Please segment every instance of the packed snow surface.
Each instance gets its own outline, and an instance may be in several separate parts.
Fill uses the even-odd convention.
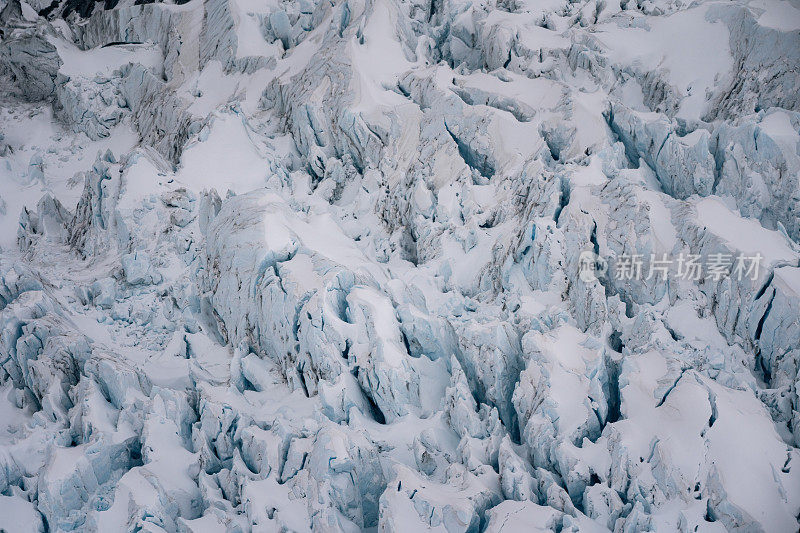
[[[796,532],[800,524],[800,5],[797,0],[186,0],[157,3],[137,0],[0,0],[0,531],[327,532],[739,531]],[[726,258],[737,264],[722,274],[689,275],[681,258],[707,266]],[[619,273],[631,257],[639,258],[639,272]],[[756,258],[755,267],[735,272],[741,258]]]

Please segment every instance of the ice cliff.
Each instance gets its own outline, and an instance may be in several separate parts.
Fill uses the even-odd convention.
[[[800,4],[795,0],[197,0],[155,3],[137,0],[0,0],[0,531],[250,532],[273,531],[491,532],[798,531],[800,512]],[[756,257],[761,263],[743,274],[682,276],[673,269],[658,275],[658,258]],[[614,275],[631,256],[640,257],[641,275]],[[596,275],[585,276],[586,254],[598,261]]]

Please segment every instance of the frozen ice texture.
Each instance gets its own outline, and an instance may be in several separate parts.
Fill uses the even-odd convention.
[[[800,512],[800,396],[800,8],[793,0],[619,1],[333,0],[145,2],[0,0],[0,531],[381,531],[385,532],[676,531],[797,531]],[[759,268],[744,275],[649,276],[664,257],[760,256]],[[615,276],[625,257],[640,256],[643,276]],[[580,270],[586,256],[603,258],[609,270],[595,278]]]

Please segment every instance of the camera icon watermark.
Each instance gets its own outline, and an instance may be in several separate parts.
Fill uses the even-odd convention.
[[[608,264],[607,260],[591,251],[585,250],[580,253],[578,263],[578,277],[583,281],[588,283],[597,280],[605,275],[608,270]]]

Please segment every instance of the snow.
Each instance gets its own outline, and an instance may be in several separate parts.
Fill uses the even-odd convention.
[[[275,48],[270,46],[265,40],[260,29],[258,15],[266,14],[276,9],[275,2],[254,2],[250,0],[237,0],[230,5],[234,12],[234,19],[237,23],[236,31],[237,39],[236,53],[238,58],[250,56],[270,56],[278,52]]]
[[[150,68],[157,69],[163,64],[163,58],[160,50],[155,46],[148,44],[138,44],[116,45],[83,51],[72,45],[59,40],[56,41],[59,55],[64,63],[58,71],[67,76],[93,77],[100,74],[109,75],[113,71],[127,63],[138,63]]]
[[[704,112],[707,91],[712,90],[718,79],[733,67],[733,60],[729,46],[729,30],[722,22],[708,22],[708,6],[699,6],[662,17],[653,17],[646,20],[632,18],[627,21],[619,20],[602,25],[597,37],[609,51],[611,61],[649,71],[663,70],[670,83],[687,96],[681,106],[680,116],[695,117]],[[634,27],[634,21],[640,23]]]
[[[224,193],[229,190],[240,193],[255,189],[266,183],[267,169],[257,147],[253,143],[241,116],[235,113],[220,113],[211,122],[205,134],[196,142],[188,146],[181,162],[181,167],[176,174],[177,180],[196,191],[214,188]]]
[[[9,249],[15,246],[19,212],[23,205],[35,205],[45,192],[51,192],[66,205],[75,206],[82,189],[70,180],[75,174],[86,170],[92,163],[97,153],[109,149],[117,153],[131,150],[136,142],[134,134],[128,127],[120,126],[113,136],[95,141],[88,139],[82,135],[76,136],[55,122],[52,111],[48,108],[34,110],[28,105],[5,107],[2,111],[2,143],[12,148],[0,164],[0,196],[7,208],[0,211],[0,248]],[[30,162],[36,155],[42,156],[44,180],[30,182],[28,178]]]
[[[1,495],[0,498],[0,516],[3,516],[3,529],[9,533],[23,533],[31,531],[41,530],[43,527],[40,516],[32,503],[20,500],[20,498]]]
[[[791,31],[800,29],[800,9],[794,4],[788,0],[780,0],[775,2],[767,1],[754,2],[754,6],[758,9],[763,11],[758,18],[759,25],[783,31]]]
[[[782,0],[469,2],[206,0],[184,3],[56,2],[47,16],[42,2],[5,1],[0,14],[0,531],[440,531],[444,533],[542,531],[795,531],[800,513],[800,412],[797,386],[800,363],[800,89],[797,2]],[[649,276],[652,256],[669,257],[763,256],[757,276]],[[643,258],[641,277],[614,275],[626,255]],[[585,276],[586,258],[595,258],[597,276]]]
[[[724,241],[732,244],[744,255],[753,256],[759,252],[764,258],[765,264],[773,264],[777,262],[794,260],[797,256],[786,238],[777,232],[764,229],[757,221],[742,218],[729,208],[718,198],[710,197],[697,202],[695,206],[699,222]]]
[[[354,38],[350,45],[349,54],[352,58],[353,64],[357,66],[358,80],[357,86],[352,89],[356,105],[352,109],[369,112],[376,106],[391,106],[403,103],[403,98],[387,88],[397,85],[397,74],[407,70],[413,65],[406,59],[397,36],[397,24],[392,20],[397,18],[393,2],[381,2],[376,4],[375,8],[366,20],[362,34],[363,38],[359,41]]]

